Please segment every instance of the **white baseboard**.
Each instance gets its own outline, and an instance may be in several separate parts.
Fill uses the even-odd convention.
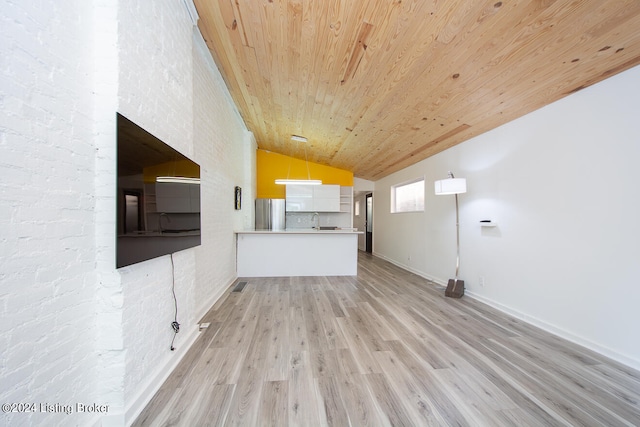
[[[213,306],[224,294],[229,288],[238,278],[236,275],[232,280],[227,283],[226,286],[222,287],[202,304],[197,309],[195,318],[199,321],[202,319]]]
[[[586,348],[611,359],[619,363],[640,371],[640,361],[628,357],[613,350],[581,337],[538,318],[516,310],[485,297],[465,290],[465,294],[474,299],[490,306],[504,313],[512,316],[516,318],[566,340]]]
[[[175,354],[163,365],[156,370],[156,374],[142,387],[133,400],[127,407],[124,414],[120,413],[113,413],[103,417],[93,425],[112,426],[120,426],[132,424],[148,404],[163,384],[175,369],[195,342],[199,335],[199,324],[191,325],[185,338],[176,349]],[[195,318],[200,320],[208,311],[237,279],[236,277],[208,299],[199,308]]]
[[[372,255],[391,263],[401,268],[417,275],[433,282],[439,285],[446,286],[448,281],[427,274],[427,273],[415,269],[411,267],[398,262],[395,260],[387,257],[381,254],[374,252]]]
[[[608,348],[583,338],[538,318],[516,310],[490,299],[465,289],[465,295],[471,298],[488,305],[500,311],[566,340],[584,347],[624,365],[640,371],[640,361],[626,356]],[[374,253],[373,255],[406,270],[442,286],[447,286],[447,280],[434,277],[405,265],[378,253]]]
[[[195,342],[199,335],[199,325],[191,325],[185,338],[176,349],[175,354],[163,365],[156,369],[156,373],[146,385],[140,388],[141,390],[128,406],[125,412],[126,425],[131,425],[140,414],[163,384],[174,370]]]

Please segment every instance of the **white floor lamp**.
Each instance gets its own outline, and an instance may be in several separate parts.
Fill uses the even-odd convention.
[[[466,179],[462,178],[455,178],[452,172],[448,171],[448,179],[435,181],[435,195],[455,195],[456,219],[456,241],[457,249],[456,264],[455,279],[449,279],[447,287],[445,291],[445,296],[450,297],[459,298],[464,295],[464,281],[459,279],[460,250],[459,235],[459,221],[458,198],[458,194],[465,193],[466,191]]]

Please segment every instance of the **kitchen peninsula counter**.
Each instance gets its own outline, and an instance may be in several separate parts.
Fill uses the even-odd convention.
[[[323,230],[295,229],[287,230],[252,230],[236,232],[237,238],[237,273],[239,277],[273,277],[296,276],[357,276],[358,235],[363,233],[351,229]]]

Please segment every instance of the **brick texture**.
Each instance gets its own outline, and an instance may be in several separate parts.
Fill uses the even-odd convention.
[[[2,1],[0,5],[0,121],[0,228],[1,232],[0,281],[0,308],[3,320],[0,332],[0,403],[56,403],[96,402],[95,301],[96,279],[95,267],[94,196],[94,169],[92,70],[92,11],[85,1],[71,1],[42,4],[38,2]],[[0,425],[60,425],[83,424],[94,418],[93,414],[38,413],[3,413],[0,417]]]
[[[97,0],[38,3],[0,0],[0,174],[0,309],[3,319],[0,335],[0,403],[109,404],[105,419],[90,413],[10,413],[0,415],[0,425],[123,425],[132,421],[125,415],[153,384],[178,357],[169,348],[173,333],[169,325],[174,317],[173,289],[178,301],[178,320],[183,330],[195,327],[200,317],[235,278],[235,230],[252,226],[252,205],[255,192],[255,142],[237,112],[222,79],[180,0],[140,1]],[[202,246],[175,253],[172,260],[167,256],[115,270],[116,151],[115,124],[117,110],[202,166]],[[239,212],[233,209],[234,186],[243,187],[244,207]],[[184,334],[176,335],[175,347],[187,345]]]

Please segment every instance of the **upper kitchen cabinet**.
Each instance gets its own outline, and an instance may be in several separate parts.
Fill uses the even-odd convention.
[[[156,195],[156,208],[158,212],[167,213],[196,213],[200,212],[200,185],[196,184],[168,183],[155,183]]]
[[[292,212],[290,211],[306,212],[314,210],[313,197],[313,186],[297,185],[286,185],[286,211]]]
[[[322,185],[318,186],[296,185],[286,185],[286,210],[290,212],[340,212],[340,185]]]
[[[321,185],[319,186],[313,186],[314,211],[323,212],[340,212],[340,185]]]

